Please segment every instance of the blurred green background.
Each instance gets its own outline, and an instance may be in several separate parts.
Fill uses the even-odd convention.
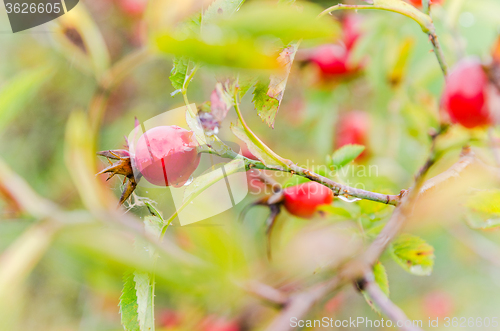
[[[0,158],[42,197],[55,203],[63,211],[64,225],[40,252],[40,260],[34,259],[9,292],[2,299],[1,330],[122,330],[118,305],[124,272],[131,269],[150,270],[148,257],[136,251],[145,244],[125,230],[100,220],[84,201],[79,193],[83,185],[68,158],[67,122],[73,112],[89,110],[105,67],[149,46],[148,32],[155,12],[170,4],[150,3],[143,14],[140,1],[85,0],[58,21],[12,35],[5,9],[0,5]],[[375,166],[371,177],[349,173],[339,179],[370,191],[397,194],[411,185],[429,150],[428,129],[439,125],[439,99],[444,80],[427,37],[413,20],[395,13],[376,11],[350,12],[360,18],[361,36],[353,51],[353,58],[364,63],[364,69],[353,77],[335,78],[327,82],[318,79],[318,69],[311,63],[295,61],[274,128],[269,128],[254,112],[251,92],[242,99],[242,111],[251,129],[278,154],[308,168],[325,164],[325,156],[334,152],[338,119],[342,114],[358,109],[369,116],[368,159],[352,167]],[[274,259],[269,262],[266,256],[265,220],[269,210],[257,207],[251,210],[243,223],[237,220],[243,208],[259,197],[252,193],[232,210],[183,228],[175,220],[165,239],[209,264],[189,263],[175,255],[162,254],[157,263],[155,308],[157,330],[207,330],[207,319],[234,322],[238,330],[262,330],[278,311],[246,292],[240,285],[245,280],[258,280],[276,287],[299,288],[333,276],[337,257],[357,253],[389,217],[392,207],[365,201],[349,203],[336,199],[333,205],[347,211],[347,216],[329,214],[306,221],[281,212],[273,241]],[[500,317],[500,269],[476,254],[474,241],[482,248],[485,241],[500,244],[498,231],[471,230],[464,223],[463,199],[453,190],[465,190],[465,185],[491,187],[492,183],[473,173],[465,184],[443,189],[439,197],[427,200],[405,230],[419,236],[434,247],[435,265],[431,276],[421,277],[406,272],[385,253],[381,260],[387,270],[391,298],[412,319],[424,321],[424,328],[429,317]],[[181,96],[170,96],[174,89],[169,80],[173,57],[155,54],[140,63],[111,90],[97,136],[88,130],[88,142],[98,150],[122,148],[136,116],[142,121],[184,104]],[[449,66],[467,54],[487,60],[500,30],[500,3],[496,0],[449,0],[432,7],[432,16]],[[47,220],[17,209],[1,185],[12,174],[3,172],[0,191],[0,245],[4,262],[29,229]],[[309,316],[339,319],[362,316],[375,320],[381,318],[352,287],[347,286],[316,307]],[[453,127],[445,144],[453,145],[430,173],[436,175],[457,160],[462,142],[471,141],[481,157],[491,162],[485,132]],[[227,73],[225,68],[204,65],[198,72],[188,90],[189,100],[199,105],[209,99],[218,75]],[[86,51],[81,53],[62,31],[66,23],[86,33]],[[231,110],[218,137],[241,144],[228,128],[237,116]],[[121,179],[114,178],[105,185],[117,197],[121,191]],[[147,207],[138,205],[127,212],[142,217],[149,214]],[[398,66],[406,44],[409,56],[405,66]],[[397,84],[390,83],[395,71],[402,70]],[[166,218],[175,210],[164,200]],[[99,170],[106,166],[106,161],[94,158]],[[277,181],[284,182],[290,176],[276,175]],[[336,235],[330,239],[320,236],[330,231]],[[317,1],[324,8],[335,2]],[[438,330],[465,329],[441,326]],[[139,196],[148,196],[143,190],[137,191]],[[32,258],[21,254],[15,259]],[[305,41],[302,49],[312,47]],[[45,228],[37,238],[44,238]],[[5,269],[0,276],[9,276]]]

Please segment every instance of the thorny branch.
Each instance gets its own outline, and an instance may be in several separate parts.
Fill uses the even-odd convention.
[[[365,284],[365,288],[370,296],[380,307],[387,316],[394,320],[406,320],[404,313],[384,295],[373,281],[372,268],[390,243],[400,231],[411,212],[411,207],[414,201],[428,184],[434,186],[441,182],[436,183],[436,176],[424,184],[423,180],[427,172],[434,162],[435,158],[435,148],[432,146],[429,158],[416,177],[414,186],[403,195],[401,200],[381,232],[360,257],[345,264],[334,278],[325,282],[317,284],[308,289],[289,295],[283,309],[266,330],[271,331],[286,331],[291,329],[289,323],[291,316],[299,319],[306,315],[315,304],[329,294],[346,284],[350,283]],[[448,178],[455,175],[466,168],[465,164],[469,164],[474,155],[469,148],[464,148],[460,160],[446,171]],[[417,328],[402,328],[409,331],[420,330]],[[433,135],[433,145],[437,135]]]
[[[395,6],[384,4],[380,5],[376,4],[372,5],[353,5],[339,4],[326,9],[318,16],[320,17],[338,10],[360,10],[364,9],[381,10],[395,12],[411,18],[419,24],[424,32],[429,36],[429,39],[433,47],[433,51],[437,59],[443,73],[446,77],[448,68],[435,30],[435,27],[430,16],[419,11],[410,5],[402,2],[401,6]]]
[[[265,166],[262,162],[246,158],[235,153],[229,156],[236,158],[237,157],[244,159],[247,170],[254,169],[269,170],[285,172],[304,177],[326,186],[332,190],[336,196],[340,195],[353,197],[382,203],[397,206],[400,199],[400,195],[390,195],[368,191],[352,187],[338,183],[328,178],[297,165],[292,165],[290,169],[285,169]]]
[[[397,306],[385,295],[377,284],[373,281],[373,275],[372,275],[372,280],[371,280],[364,284],[364,289],[368,294],[369,296],[381,311],[393,321],[398,322],[408,321],[409,320],[405,313]],[[412,325],[412,323],[404,323],[400,328],[401,330],[406,331],[422,331],[422,329],[418,327]]]

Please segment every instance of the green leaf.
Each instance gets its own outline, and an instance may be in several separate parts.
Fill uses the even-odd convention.
[[[405,270],[415,275],[424,276],[430,275],[432,271],[434,263],[434,248],[419,237],[407,234],[402,234],[391,244],[391,254],[394,260]]]
[[[246,144],[251,153],[267,166],[284,170],[288,169],[291,164],[291,161],[283,158],[276,154],[257,137],[248,127],[245,123],[239,120],[236,125],[231,124],[231,129],[234,134],[241,140]]]
[[[153,304],[152,297],[153,295],[152,290],[152,286],[150,281],[150,277],[148,273],[141,272],[135,271],[134,276],[135,287],[137,302],[137,316],[139,324],[140,331],[150,331],[154,330],[154,323]]]
[[[144,202],[152,216],[155,216],[161,219],[162,223],[164,219],[161,214],[156,208],[153,204],[152,202],[148,201],[144,201]]]
[[[264,48],[257,40],[246,38],[230,39],[232,38],[222,38],[216,41],[211,40],[208,42],[197,37],[193,36],[188,37],[184,36],[177,36],[164,34],[156,39],[156,45],[161,52],[179,57],[185,56],[196,62],[204,63],[208,65],[238,68],[259,69],[274,69],[278,67],[276,56],[269,54],[270,48]]]
[[[389,287],[388,278],[385,267],[380,263],[382,262],[378,262],[374,265],[373,272],[375,280],[375,281],[386,296],[389,296]]]
[[[380,262],[376,262],[378,263],[373,266],[374,281],[380,288],[387,297],[389,294],[388,280],[385,268]],[[381,313],[377,306],[373,302],[366,291],[362,291],[363,296],[367,303],[371,308],[375,312],[381,316]]]
[[[179,57],[175,57],[173,61],[173,67],[169,78],[173,87],[177,90],[172,93],[174,95],[183,88],[186,79],[188,74],[187,71],[188,71],[189,59],[186,57],[183,56]]]
[[[336,207],[331,205],[329,205],[323,204],[325,205],[320,205],[317,210],[319,211],[323,211],[334,216],[345,219],[352,219],[352,215],[345,209],[340,207]]]
[[[272,36],[281,39],[286,45],[293,40],[327,38],[331,43],[339,35],[340,31],[339,26],[335,21],[328,17],[317,18],[323,9],[320,6],[305,2],[300,3],[300,10],[295,6],[287,6],[262,2],[246,4],[243,8],[229,18],[220,21],[217,24],[221,29],[235,32],[241,35],[249,35],[255,38]]]
[[[52,75],[50,69],[46,68],[39,68],[32,70],[28,70],[21,72],[4,85],[0,91],[0,130],[9,125],[12,120],[24,110],[26,105],[33,97],[40,88],[44,82],[48,80]]]
[[[337,170],[341,168],[354,160],[364,151],[365,147],[360,145],[349,144],[341,147],[334,152],[331,158],[328,155],[327,159],[327,163],[330,168]]]
[[[136,291],[135,286],[134,273],[130,272],[126,272],[124,276],[124,286],[120,298],[120,302],[119,304],[120,308],[121,322],[125,330],[126,331],[141,331],[139,324],[138,317],[138,307]]]
[[[252,100],[255,108],[258,112],[258,114],[264,122],[266,122],[269,126],[273,126],[274,120],[279,107],[279,101],[267,95],[269,84],[259,81],[256,85],[253,94],[254,95]]]
[[[500,215],[500,190],[496,189],[492,190],[479,191],[475,193],[470,197],[466,203],[466,206],[474,211],[483,213]]]
[[[240,100],[250,89],[252,87],[257,83],[257,79],[252,77],[242,77],[241,74],[239,78],[238,76],[238,90]]]
[[[274,121],[283,97],[287,82],[295,55],[298,49],[299,44],[297,41],[296,43],[292,43],[281,51],[278,58],[278,62],[282,68],[278,73],[271,75],[269,84],[266,90],[263,84],[258,84],[254,92],[254,103],[255,107],[258,111],[259,116],[271,127],[274,128]]]
[[[471,228],[481,230],[488,230],[495,229],[500,227],[500,218],[498,215],[495,217],[490,214],[480,213],[474,213],[470,212],[465,214],[465,219],[467,223]]]

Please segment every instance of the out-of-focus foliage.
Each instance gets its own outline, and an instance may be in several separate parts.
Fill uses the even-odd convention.
[[[126,229],[115,214],[109,213],[122,189],[121,181],[93,176],[108,163],[96,160],[95,151],[121,148],[134,125],[134,116],[143,121],[184,104],[179,92],[194,68],[198,69],[185,94],[198,105],[210,100],[216,84],[237,77],[224,92],[242,101],[240,107],[245,124],[231,108],[219,128],[219,139],[243,145],[248,142],[251,153],[266,164],[288,167],[288,160],[346,185],[391,195],[410,187],[430,148],[429,129],[437,129],[442,118],[439,107],[444,80],[428,39],[413,19],[386,11],[349,12],[360,19],[361,36],[351,52],[352,60],[364,68],[353,76],[332,79],[321,75],[317,66],[306,61],[308,51],[323,43],[342,44],[342,11],[316,21],[319,11],[337,2],[308,1],[300,13],[301,2],[283,1],[277,8],[273,2],[209,1],[149,1],[131,11],[125,0],[86,0],[58,20],[23,33],[11,34],[5,9],[0,8],[0,169],[12,169],[43,198],[54,203],[61,227],[46,226],[47,218],[23,212],[7,193],[0,189],[0,248],[2,252],[0,275],[2,330],[122,330],[121,323],[139,331],[154,310],[156,330],[200,330],[214,319],[263,330],[277,312],[274,306],[261,304],[241,286],[250,279],[292,291],[334,276],[337,267],[363,250],[380,232],[395,208],[370,201],[347,201],[337,198],[309,221],[281,212],[272,233],[273,260],[267,260],[265,228],[269,210],[257,206],[246,213],[245,222],[238,222],[241,210],[264,195],[261,188],[233,208],[199,223],[181,227],[175,218],[166,233],[162,250],[138,234],[147,220],[153,237],[175,211],[172,197],[159,188],[139,188],[127,214],[137,230]],[[484,178],[487,171],[479,166],[443,187],[431,190],[416,205],[404,235],[398,237],[373,270],[378,285],[412,319],[429,319],[429,302],[436,302],[437,289],[446,298],[449,316],[496,316],[500,302],[499,271],[476,252],[483,242],[500,245],[497,184]],[[449,66],[468,54],[487,59],[498,33],[500,4],[497,0],[449,1],[431,7],[432,18]],[[439,159],[427,177],[439,174],[456,162],[462,145],[470,144],[483,163],[495,164],[485,130],[469,130],[453,125],[437,144]],[[335,151],[338,117],[355,109],[368,113],[370,121],[367,160],[353,161],[362,150],[350,147]],[[319,304],[310,317],[355,318],[379,318],[352,287],[344,287],[334,303]],[[308,181],[297,175],[266,171],[285,187]],[[277,60],[284,47],[303,39],[291,62]],[[200,207],[201,211],[213,209],[220,198],[213,196]],[[201,187],[215,179],[209,175],[197,178]],[[154,271],[154,308],[148,302]],[[497,140],[500,132],[494,127],[491,135]],[[115,81],[124,68],[131,71]],[[138,289],[143,304],[136,306]],[[340,167],[332,174],[331,165]]]

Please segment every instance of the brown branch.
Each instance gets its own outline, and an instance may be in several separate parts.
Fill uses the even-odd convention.
[[[401,201],[380,233],[360,257],[345,264],[339,271],[337,276],[326,282],[317,284],[301,292],[290,295],[283,309],[265,331],[286,331],[291,330],[290,319],[294,317],[299,319],[307,314],[314,304],[330,293],[348,283],[368,284],[368,291],[370,296],[381,305],[385,313],[392,319],[407,320],[403,312],[385,297],[378,287],[371,286],[373,265],[378,261],[383,252],[404,226],[405,222],[412,211],[412,204],[418,197],[424,185],[423,180],[426,174],[436,159],[435,142],[440,133],[433,135],[433,140],[430,155],[416,177],[414,186],[410,190],[401,192]],[[449,169],[448,173],[455,174],[464,169],[469,161],[474,156],[468,147],[463,149],[460,160]],[[417,328],[405,328],[401,330],[421,330]],[[429,181],[435,181],[436,176]]]
[[[289,169],[286,169],[270,167],[265,166],[262,162],[253,160],[247,158],[243,158],[245,162],[247,169],[255,169],[279,171],[286,172],[307,178],[311,180],[319,183],[329,188],[337,195],[348,196],[356,198],[368,200],[396,206],[399,204],[400,196],[398,195],[390,195],[363,190],[338,183],[330,179],[320,175],[302,167],[292,164]]]
[[[418,327],[413,325],[413,322],[406,325],[409,320],[405,313],[389,299],[375,282],[372,280],[364,284],[364,289],[368,294],[369,296],[381,311],[395,323],[392,325],[399,323],[404,324],[400,328],[400,330],[407,331],[422,331],[422,329]],[[373,274],[371,274],[371,278],[373,278]]]
[[[460,157],[459,161],[450,167],[450,168],[434,177],[426,181],[422,186],[420,190],[420,194],[424,193],[428,190],[445,182],[451,179],[458,177],[462,171],[466,170],[465,169],[476,161],[475,154],[468,148],[464,148]]]
[[[285,304],[288,299],[287,295],[280,291],[266,284],[256,281],[250,281],[245,284],[241,284],[240,286],[250,293],[260,298],[277,305],[281,306]]]
[[[307,314],[316,303],[329,293],[330,293],[344,284],[343,280],[339,277],[335,277],[329,281],[315,285],[305,291],[296,293],[291,295],[286,302],[284,308],[280,313],[264,331],[286,331],[291,330],[290,321],[293,317],[299,318]]]

